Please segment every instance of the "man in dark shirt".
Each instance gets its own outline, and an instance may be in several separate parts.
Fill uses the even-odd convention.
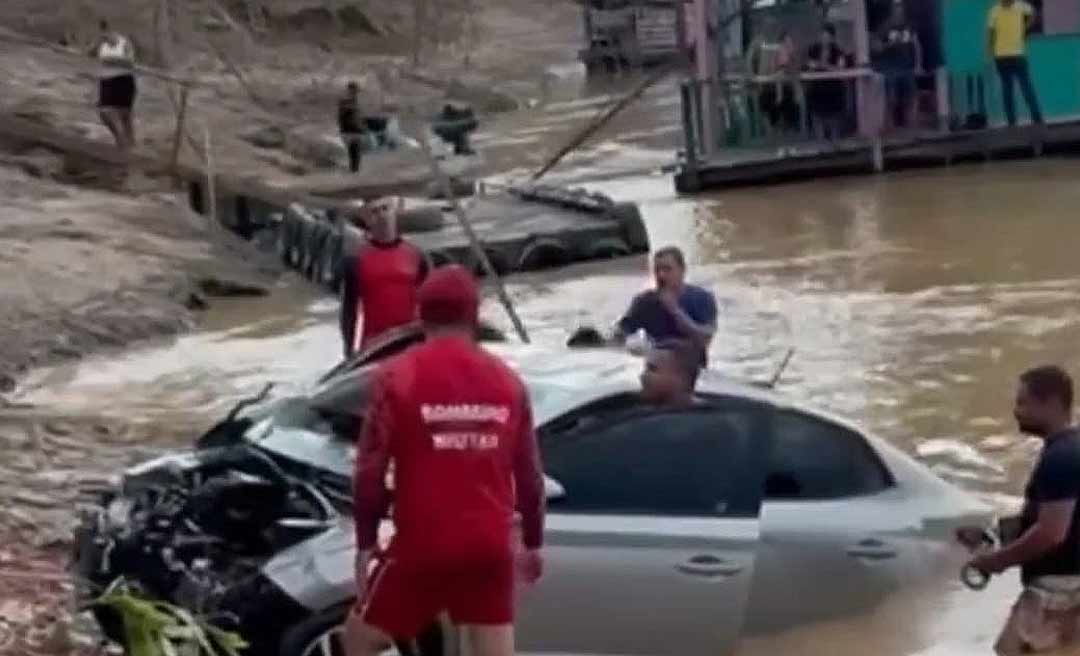
[[[811,116],[815,121],[815,129],[826,139],[833,140],[838,138],[841,134],[845,118],[845,109],[847,105],[847,82],[839,79],[828,79],[810,82],[807,86],[806,98]],[[835,26],[828,22],[822,29],[820,39],[808,48],[806,67],[809,72],[830,72],[843,70],[848,67],[848,56],[839,45]]]
[[[707,351],[716,330],[717,312],[716,302],[712,293],[700,287],[685,283],[686,263],[682,251],[676,247],[667,247],[657,251],[654,256],[654,274],[657,288],[639,294],[635,297],[626,313],[616,326],[614,340],[620,344],[639,330],[643,330],[654,344],[667,340],[678,339],[689,340],[700,349],[703,364],[707,356]]]
[[[913,123],[915,108],[916,74],[921,73],[922,67],[922,49],[917,30],[908,17],[903,2],[895,2],[893,6],[892,13],[880,31],[878,38],[878,52],[875,58],[875,68],[885,76],[886,98],[893,127],[905,127]]]
[[[342,296],[340,316],[340,324],[345,358],[386,331],[415,321],[417,317],[417,291],[430,269],[427,253],[401,238],[398,228],[398,216],[402,207],[401,199],[382,198],[365,205],[361,212],[362,222],[368,233],[368,240],[357,251],[342,258]],[[358,331],[358,317],[362,317],[362,325]]]
[[[348,152],[350,171],[358,172],[361,164],[362,142],[366,135],[365,125],[360,115],[359,100],[359,85],[355,82],[349,82],[345,95],[339,100],[338,111],[338,123],[340,134]]]
[[[975,556],[971,566],[991,574],[998,573],[1019,565],[1024,590],[998,642],[998,654],[1027,653],[1051,647],[1063,647],[1072,637],[1071,627],[1080,617],[1080,508],[1080,431],[1072,425],[1073,384],[1068,374],[1058,366],[1044,366],[1029,370],[1020,377],[1014,412],[1020,431],[1044,439],[1043,448],[1025,490],[1025,501],[1020,520],[1020,534],[996,551]],[[1047,587],[1054,590],[1054,613],[1046,614]]]

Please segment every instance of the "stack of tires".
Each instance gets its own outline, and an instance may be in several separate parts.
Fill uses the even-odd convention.
[[[508,193],[524,203],[553,207],[589,216],[598,230],[543,233],[507,241],[485,244],[488,258],[499,273],[530,271],[561,266],[574,262],[618,257],[648,252],[650,247],[647,230],[637,205],[633,203],[617,203],[605,196],[561,187],[513,187]],[[311,281],[336,292],[340,288],[342,254],[358,245],[364,239],[359,230],[328,212],[312,210],[294,203],[281,214],[277,235],[277,250],[285,265]],[[411,209],[400,218],[400,229],[407,234],[439,231],[447,223],[443,210],[437,204]],[[482,275],[484,270],[466,243],[447,251],[437,250],[428,253],[436,266],[458,260]],[[603,226],[608,221],[616,223],[610,230]]]

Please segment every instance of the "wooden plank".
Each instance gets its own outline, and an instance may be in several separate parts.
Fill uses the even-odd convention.
[[[1012,129],[994,128],[988,130],[921,134],[891,137],[884,142],[884,163],[887,170],[890,163],[896,165],[933,167],[959,159],[967,159],[984,153],[989,156],[1030,157],[1038,155],[1040,145],[1061,150],[1080,147],[1080,120],[1070,120],[1041,128],[1025,127]],[[869,168],[871,150],[867,141],[863,147],[784,158],[757,159],[711,158],[696,164],[696,169],[688,170],[685,166],[676,175],[677,190],[690,192],[717,187],[762,183],[773,179],[798,177]]]
[[[185,122],[188,104],[189,89],[188,85],[181,85],[179,104],[171,153],[170,157],[171,169],[174,175],[179,179],[178,171],[179,157],[182,143],[182,139],[185,133]]]
[[[469,219],[453,191],[450,179],[441,169],[438,161],[431,151],[428,141],[421,137],[420,142],[429,163],[433,177],[442,188],[444,194],[451,204],[460,226],[466,235],[477,259],[481,264],[489,280],[493,281],[497,296],[507,313],[522,342],[528,344],[530,340],[524,324],[517,313],[498,273],[491,262]]]

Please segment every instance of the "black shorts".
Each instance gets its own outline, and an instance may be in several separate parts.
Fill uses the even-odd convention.
[[[136,94],[136,82],[133,74],[126,74],[102,79],[99,83],[99,107],[126,109],[130,110],[133,106]]]

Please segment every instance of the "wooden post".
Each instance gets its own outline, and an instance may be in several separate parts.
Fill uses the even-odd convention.
[[[533,183],[557,165],[567,154],[575,149],[605,125],[616,115],[632,103],[648,89],[668,76],[678,66],[677,62],[674,66],[667,66],[642,81],[639,85],[626,95],[614,103],[598,117],[587,125],[572,138],[529,178]]]
[[[873,138],[879,136],[881,119],[871,115],[884,112],[884,103],[878,103],[878,90],[874,88],[876,80],[872,78],[860,77],[853,82],[856,104],[857,132],[865,137]],[[870,61],[869,27],[866,9],[866,2],[858,1],[850,4],[854,35],[855,63],[857,67],[868,66]]]
[[[676,0],[675,5],[675,16],[676,56],[678,60],[685,68],[686,77],[692,77],[693,72],[690,66],[691,59],[690,54],[690,49],[686,27],[686,9],[684,0]]]
[[[176,182],[179,183],[179,158],[182,142],[185,132],[185,124],[188,102],[189,86],[186,82],[181,85],[179,105],[176,122],[170,159],[170,168]]]
[[[528,335],[523,323],[517,314],[497,272],[491,263],[467,216],[453,191],[449,178],[442,169],[431,149],[428,139],[420,138],[419,141],[429,162],[433,176],[452,206],[454,213],[467,237],[475,254],[488,277],[493,281],[498,298],[509,316],[520,339],[525,343],[529,343]]]
[[[205,170],[206,174],[206,186],[207,202],[205,206],[208,212],[209,226],[211,230],[215,229],[214,224],[218,221],[217,210],[214,165],[212,153],[211,134],[208,125],[204,125]]]
[[[875,173],[880,173],[884,171],[884,164],[883,143],[881,137],[875,137],[872,142],[871,151],[872,149],[872,164]]]
[[[583,14],[584,40],[583,52],[585,57],[586,69],[587,73],[591,73],[594,68],[594,58],[595,54],[593,50],[593,30],[591,8],[587,1],[581,4]]]
[[[686,80],[680,85],[682,112],[686,162],[685,160],[684,174],[687,178],[694,181],[698,180],[698,146],[696,132],[695,99],[694,97],[697,93],[697,83],[693,80]]]
[[[950,77],[946,68],[943,66],[936,69],[934,74],[935,78],[936,103],[938,127],[938,131],[947,132],[950,127],[951,105],[950,100],[951,96],[949,87],[950,83]]]
[[[717,26],[712,9],[712,0],[695,0],[696,19],[695,23],[697,34],[695,42],[699,80],[703,83],[701,90],[701,112],[699,117],[701,128],[698,134],[700,147],[705,158],[709,158],[716,150],[719,143],[718,129],[719,111],[719,100],[721,95],[719,73],[719,58]]]

